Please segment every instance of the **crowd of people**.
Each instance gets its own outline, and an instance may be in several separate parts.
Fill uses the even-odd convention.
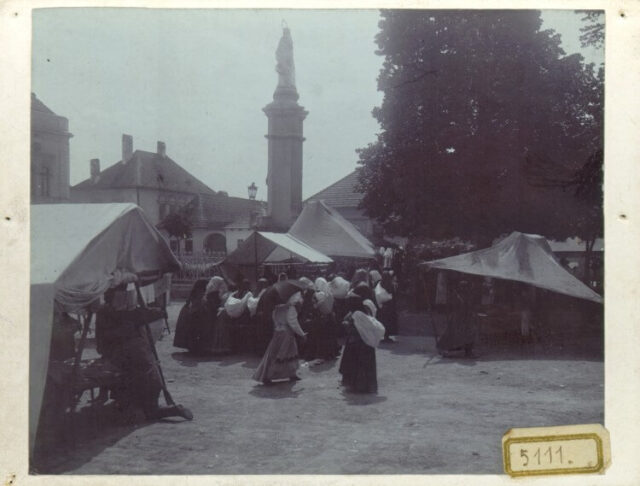
[[[349,281],[346,274],[331,274],[313,279],[303,276],[295,279],[283,272],[276,277],[268,272],[258,280],[255,292],[251,292],[249,281],[239,277],[236,283],[228,282],[220,276],[196,281],[179,315],[176,325],[173,345],[197,356],[250,352],[263,357],[253,376],[256,381],[269,385],[281,380],[298,380],[299,361],[331,361],[342,355],[339,369],[343,385],[354,392],[377,393],[375,349],[381,341],[391,343],[398,332],[396,307],[397,281],[392,270],[360,269],[354,271]]]

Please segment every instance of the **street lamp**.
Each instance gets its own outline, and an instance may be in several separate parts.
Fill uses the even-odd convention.
[[[254,233],[257,233],[258,225],[257,217],[258,218],[257,212],[255,206],[255,201],[257,193],[258,188],[253,181],[250,186],[247,187],[249,199],[253,202],[253,210],[251,214],[250,213],[249,223],[254,231]],[[254,234],[254,252],[255,274],[256,290],[259,277],[258,274],[258,262],[257,239],[257,234]]]
[[[251,201],[255,200],[256,198],[258,188],[255,184],[255,182],[252,182],[250,186],[247,187],[248,192],[248,196]]]

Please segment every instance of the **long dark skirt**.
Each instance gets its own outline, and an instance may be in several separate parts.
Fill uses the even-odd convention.
[[[115,391],[119,403],[132,404],[144,408],[149,400],[157,398],[158,394],[162,387],[159,369],[147,338],[141,336],[126,341],[115,347],[109,358],[111,363],[124,373],[123,386]]]
[[[364,343],[355,330],[350,330],[347,338],[339,370],[342,375],[342,384],[352,391],[359,393],[376,393],[378,388],[377,385],[377,374],[375,348],[371,347]]]
[[[173,346],[179,348],[188,349],[191,331],[191,319],[190,321],[191,311],[188,304],[185,304],[180,311],[176,324],[174,335]]]
[[[378,311],[377,317],[380,322],[384,325],[385,329],[385,338],[398,334],[397,311],[395,303],[395,299],[393,299],[383,305]]]
[[[251,317],[248,308],[240,317],[236,318],[229,317],[228,321],[231,338],[231,347],[233,352],[251,352],[255,347],[254,339],[255,337],[254,321]]]
[[[206,306],[201,306],[185,305],[180,312],[176,325],[173,345],[180,348],[187,349],[191,352],[200,354],[209,352],[211,348],[214,335],[214,324],[211,315]]]
[[[441,353],[462,350],[469,353],[475,343],[477,331],[474,318],[471,312],[460,310],[452,313],[448,318],[448,323],[446,329],[437,341],[437,348]]]
[[[232,352],[231,319],[225,311],[222,311],[217,317],[215,323],[212,342],[211,349],[214,354],[227,354]]]

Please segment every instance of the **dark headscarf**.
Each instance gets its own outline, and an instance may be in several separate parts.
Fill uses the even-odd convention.
[[[353,290],[356,286],[362,282],[369,286],[369,275],[366,269],[360,268],[355,271],[353,276],[351,280],[351,287]]]
[[[359,295],[353,292],[350,292],[345,299],[345,303],[347,311],[350,312],[361,311],[367,313],[363,304],[364,299]]]
[[[196,301],[200,299],[204,296],[208,280],[204,279],[198,279],[194,284],[188,298],[187,303],[191,303]]]
[[[382,279],[380,283],[383,288],[389,293],[392,294],[394,293],[393,276],[391,272],[389,271],[384,271],[382,274]]]
[[[256,295],[260,293],[260,291],[261,291],[266,288],[271,284],[269,282],[265,277],[258,279],[257,284]]]
[[[240,299],[241,298],[250,290],[250,283],[247,279],[243,279],[239,284],[237,289],[236,298]]]

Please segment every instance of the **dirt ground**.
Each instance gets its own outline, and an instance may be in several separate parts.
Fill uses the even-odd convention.
[[[555,347],[542,344],[491,349],[480,346],[477,359],[442,359],[435,352],[435,343],[424,323],[425,315],[401,315],[401,334],[396,344],[383,344],[377,351],[378,395],[350,395],[339,386],[338,361],[319,364],[305,363],[300,371],[301,381],[266,387],[250,380],[260,358],[249,355],[196,359],[172,347],[172,336],[164,336],[157,344],[166,378],[174,398],[194,411],[194,421],[168,420],[150,424],[141,421],[128,425],[114,417],[115,412],[107,406],[94,413],[87,406],[80,415],[88,420],[74,448],[50,454],[37,471],[44,473],[99,474],[393,474],[502,473],[500,438],[511,427],[543,426],[603,422],[603,363],[597,339],[586,344],[575,338]],[[179,304],[170,307],[170,321],[174,326]]]

